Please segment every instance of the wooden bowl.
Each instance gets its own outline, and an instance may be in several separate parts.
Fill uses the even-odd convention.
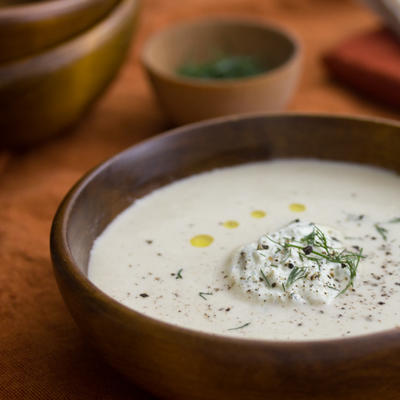
[[[400,329],[393,329],[374,334],[334,340],[291,342],[243,339],[210,334],[182,328],[154,319],[128,308],[109,297],[87,279],[87,269],[89,253],[95,239],[118,213],[130,205],[132,201],[169,182],[204,170],[246,162],[281,157],[306,157],[357,162],[390,168],[400,173],[400,124],[381,120],[349,118],[345,117],[282,114],[226,118],[187,126],[144,142],[121,153],[90,172],[75,185],[63,201],[54,219],[51,236],[51,251],[56,278],[63,297],[75,320],[93,346],[97,348],[109,363],[142,387],[161,398],[189,400],[244,400],[276,399],[285,400],[374,400],[379,399],[396,400],[400,399]]]
[[[19,146],[31,144],[60,132],[75,122],[104,89],[114,76],[126,55],[138,11],[139,0],[121,0],[109,15],[91,28],[71,40],[38,55],[0,66],[0,143],[7,146]]]
[[[296,38],[285,30],[269,23],[246,19],[213,18],[200,20],[171,27],[154,35],[146,44],[142,53],[142,61],[161,105],[172,121],[177,124],[183,124],[208,118],[240,113],[284,110],[293,93],[300,73],[300,47]],[[215,56],[216,53],[251,56],[269,69],[265,72],[251,77],[236,79],[201,79],[182,77],[177,74],[177,69],[187,62],[203,62]]]
[[[0,2],[0,63],[14,59],[18,59],[38,52],[42,50],[53,46],[72,37],[93,25],[101,19],[117,4],[118,0],[68,0],[28,1],[18,2],[10,0]]]

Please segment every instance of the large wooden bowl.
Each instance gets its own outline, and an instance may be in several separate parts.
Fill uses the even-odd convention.
[[[88,28],[101,19],[114,7],[119,0],[49,0],[31,1],[0,0],[0,63],[30,55],[68,39]]]
[[[77,37],[45,52],[22,60],[0,66],[0,144],[11,146],[28,145],[58,133],[74,123],[103,90],[115,75],[125,56],[129,46],[132,30],[135,25],[139,2],[138,0],[122,0],[107,17]]]
[[[375,400],[379,399],[396,400],[400,399],[400,328],[374,334],[334,340],[280,342],[226,337],[181,328],[147,317],[120,304],[95,287],[87,278],[88,257],[93,242],[114,217],[128,206],[133,200],[166,183],[203,170],[245,162],[280,157],[310,157],[323,159],[351,161],[385,167],[400,172],[400,124],[379,120],[324,116],[292,115],[233,117],[187,126],[132,147],[96,168],[75,185],[61,205],[54,220],[51,236],[51,250],[56,278],[63,297],[74,318],[92,345],[96,347],[113,366],[142,387],[162,398],[188,400],[254,400],[269,399],[292,400]]]

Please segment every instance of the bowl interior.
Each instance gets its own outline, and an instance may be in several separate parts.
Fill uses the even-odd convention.
[[[384,167],[400,172],[400,125],[391,124],[380,121],[324,116],[279,115],[275,116],[252,116],[239,119],[233,117],[187,126],[132,147],[103,164],[88,175],[72,190],[61,208],[61,222],[64,235],[63,244],[69,257],[74,261],[77,268],[86,276],[89,256],[94,240],[113,219],[136,199],[165,184],[192,174],[210,169],[253,161],[277,158],[313,158],[348,161]]]
[[[206,62],[221,56],[251,56],[266,71],[276,68],[284,64],[294,56],[297,49],[297,44],[294,38],[282,30],[272,25],[244,20],[208,19],[200,21],[179,25],[158,33],[150,39],[145,48],[143,54],[144,62],[150,67],[164,74],[175,75],[178,68],[187,63],[199,63]]]

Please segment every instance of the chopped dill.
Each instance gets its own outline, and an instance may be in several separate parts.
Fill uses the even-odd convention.
[[[263,269],[260,269],[260,273],[262,277],[262,278],[265,282],[268,288],[271,288],[272,286],[269,281],[268,279],[262,270]]]
[[[320,270],[321,272],[321,259],[316,257],[306,256],[305,256],[307,260],[313,261],[317,264],[319,272]],[[299,254],[300,256],[300,253]]]
[[[292,255],[292,252],[290,248],[289,249],[285,249],[284,252],[284,256],[282,260],[283,263],[287,261]]]
[[[396,217],[398,218],[394,218],[387,222],[392,223],[400,223],[400,217]]]
[[[387,239],[387,236],[388,230],[380,225],[379,224],[375,224],[374,226],[376,230],[386,242]]]
[[[208,295],[212,295],[212,293],[206,292],[199,292],[199,294],[198,292],[199,296],[205,300],[206,300],[208,299],[204,296]]]
[[[242,78],[256,75],[265,71],[265,69],[254,56],[242,55],[222,55],[204,62],[187,62],[181,65],[177,70],[177,74],[185,77],[203,79],[229,79]]]
[[[357,270],[360,260],[365,257],[362,253],[362,248],[357,252],[353,252],[346,250],[339,250],[330,246],[325,235],[317,226],[313,225],[313,231],[309,234],[300,239],[300,242],[285,240],[283,244],[267,236],[267,239],[276,244],[281,250],[286,251],[290,248],[294,248],[298,250],[298,255],[301,260],[307,259],[315,262],[320,271],[322,259],[332,263],[336,263],[347,269],[349,274],[349,279],[348,283],[345,287],[338,295],[343,294],[349,287],[353,287],[357,272]],[[285,291],[298,280],[307,278],[309,272],[307,267],[294,267],[291,271],[286,281],[282,286],[283,290]],[[387,230],[376,224],[375,227],[380,228],[381,234],[386,239],[386,234]]]
[[[174,279],[183,279],[182,274],[181,274],[183,270],[182,268],[180,269],[179,270],[176,275],[176,278]]]
[[[333,286],[328,284],[327,287],[334,290],[339,291],[339,289]]]
[[[313,231],[309,234],[305,236],[301,239],[301,242],[306,244],[307,245],[311,246],[314,245],[315,239],[316,231],[314,228]]]
[[[307,278],[309,272],[307,268],[299,267],[294,267],[291,271],[288,277],[284,286],[283,285],[284,291],[285,291],[298,280]]]
[[[241,329],[246,327],[250,325],[250,322],[248,322],[240,326],[232,328],[229,328],[228,331]]]
[[[364,219],[365,215],[363,214],[355,215],[357,214],[347,214],[347,220],[350,221],[360,221]]]

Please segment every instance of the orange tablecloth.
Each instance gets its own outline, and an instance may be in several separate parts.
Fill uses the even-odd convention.
[[[29,151],[16,154],[0,154],[0,399],[36,399],[146,399],[151,398],[131,385],[108,367],[85,343],[62,302],[53,277],[48,245],[51,220],[61,199],[74,182],[88,169],[117,152],[166,129],[166,122],[152,95],[138,62],[138,56],[144,40],[153,32],[165,25],[196,16],[223,14],[255,16],[274,20],[298,33],[305,46],[304,73],[297,93],[290,106],[290,110],[397,117],[394,113],[362,98],[330,80],[320,62],[321,53],[350,34],[374,27],[377,23],[376,18],[356,2],[349,0],[172,0],[144,0],[144,8],[139,29],[131,53],[119,76],[101,100],[72,133]]]

